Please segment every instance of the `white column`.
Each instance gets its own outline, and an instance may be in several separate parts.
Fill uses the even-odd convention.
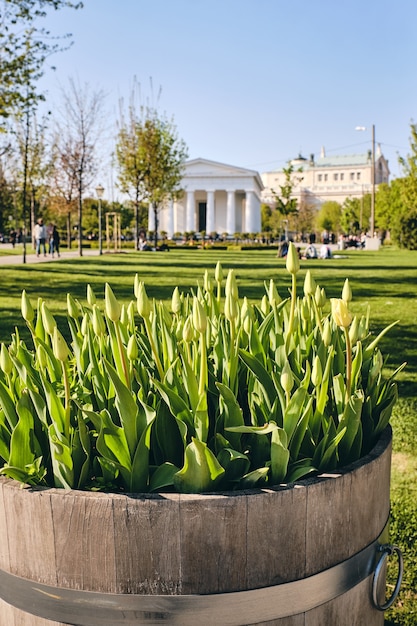
[[[259,216],[260,210],[260,206],[255,194],[254,191],[246,191],[245,219],[245,226],[244,231],[250,233],[256,233],[260,232],[260,221]]]
[[[148,212],[148,231],[152,231],[152,233],[155,229],[155,217],[153,208],[151,203],[149,203]]]
[[[186,212],[186,231],[188,232],[195,231],[195,206],[194,191],[187,191]]]
[[[168,238],[172,238],[173,235],[175,231],[174,230],[174,202],[171,198],[168,204],[168,217],[167,230],[167,234]]]
[[[226,228],[228,235],[233,235],[236,231],[235,205],[235,191],[227,191],[227,205]]]
[[[215,191],[207,191],[207,206],[206,225],[206,229],[207,235],[216,231],[215,224],[215,204],[214,200],[215,196]]]

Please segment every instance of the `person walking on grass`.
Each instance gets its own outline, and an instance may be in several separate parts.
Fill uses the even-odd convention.
[[[54,253],[56,252],[58,257],[60,257],[60,237],[59,232],[55,224],[54,225],[53,223],[51,233],[50,231],[49,249],[51,256],[54,257]]]
[[[46,256],[46,241],[47,233],[46,228],[43,222],[42,218],[40,218],[34,228],[34,236],[36,248],[36,254],[38,258],[40,254],[41,247],[43,247],[44,256]]]

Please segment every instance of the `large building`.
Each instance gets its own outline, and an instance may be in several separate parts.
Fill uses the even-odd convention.
[[[160,211],[158,228],[160,232],[165,231],[170,238],[176,233],[201,232],[233,235],[238,232],[243,233],[259,233],[261,229],[261,193],[263,189],[262,181],[258,172],[205,159],[199,158],[186,162],[185,173],[181,185],[184,192],[180,200],[170,203]],[[149,211],[149,230],[153,231],[155,227],[153,211]]]
[[[363,154],[341,155],[327,157],[323,147],[319,158],[315,159],[313,154],[309,159],[300,156],[292,161],[294,168],[293,178],[295,182],[293,190],[293,195],[298,201],[319,207],[324,201],[336,201],[341,204],[348,198],[359,198],[372,191],[372,151]],[[262,202],[269,203],[275,201],[271,189],[280,194],[280,186],[285,183],[285,173],[281,170],[275,170],[261,174],[261,177],[265,188],[262,194]],[[375,154],[375,186],[389,181],[389,173],[388,162],[382,154],[378,144]]]

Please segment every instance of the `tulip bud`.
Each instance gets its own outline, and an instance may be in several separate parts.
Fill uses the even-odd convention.
[[[204,277],[204,290],[207,292],[211,292],[212,290],[212,286],[209,274],[207,270],[205,270]]]
[[[314,279],[310,271],[311,270],[307,270],[304,282],[304,293],[307,297],[309,295],[314,296],[316,289],[316,284]]]
[[[34,311],[29,298],[25,290],[23,290],[22,294],[21,307],[22,315],[25,321],[29,323],[33,321],[34,317]]]
[[[273,279],[270,279],[269,287],[268,292],[269,302],[272,307],[274,301],[277,305],[278,304],[282,301],[281,297],[280,297],[274,282]]]
[[[134,294],[136,298],[138,297],[139,285],[140,281],[138,273],[136,273],[134,279]]]
[[[231,294],[227,294],[225,299],[224,312],[226,318],[230,321],[236,321],[239,315],[239,308],[237,300]]]
[[[54,356],[63,363],[67,359],[70,354],[70,351],[62,335],[55,325],[53,333],[53,339],[52,343]]]
[[[218,261],[216,265],[215,272],[215,278],[216,282],[221,282],[223,279],[223,271],[221,263]]]
[[[293,387],[294,383],[294,378],[288,361],[285,361],[285,363],[281,373],[280,380],[282,387],[286,393],[290,393]]]
[[[311,316],[310,314],[310,310],[308,302],[304,299],[301,302],[301,317],[304,321],[308,321],[309,320]]]
[[[94,304],[92,314],[92,324],[95,335],[100,336],[104,334],[106,330],[106,325],[100,310],[97,304]]]
[[[67,293],[67,308],[69,316],[74,319],[77,320],[80,315],[80,313],[79,309],[75,300],[70,293]]]
[[[193,302],[193,325],[197,332],[202,333],[206,332],[207,326],[207,315],[204,307],[198,299],[197,297],[194,297]]]
[[[254,319],[254,313],[252,307],[249,303],[247,297],[245,296],[242,304],[241,311],[241,318],[244,330],[245,330],[246,334],[250,333],[251,326]]]
[[[129,318],[125,304],[124,303],[121,307],[120,322],[125,326],[127,326],[129,323]]]
[[[233,269],[229,270],[228,275],[226,280],[225,291],[226,296],[230,294],[231,295],[236,299],[238,299],[238,290],[235,273]]]
[[[109,319],[114,322],[118,322],[120,318],[121,310],[121,305],[117,300],[109,284],[107,282],[105,285],[105,301],[106,313]]]
[[[293,242],[289,242],[289,245],[287,255],[286,264],[286,268],[289,273],[294,275],[298,272],[300,268],[299,257],[298,252]]]
[[[189,343],[194,340],[194,330],[191,316],[188,316],[186,320],[185,321],[182,331],[182,335],[184,342]]]
[[[52,336],[54,332],[54,328],[56,327],[56,322],[53,316],[49,310],[45,302],[42,302],[41,308],[41,312],[43,325],[47,333]]]
[[[135,335],[131,335],[128,342],[127,347],[127,354],[129,361],[133,361],[137,359],[139,354],[139,351]]]
[[[1,346],[0,355],[0,366],[3,372],[8,375],[12,372],[13,368],[13,363],[8,350],[4,344],[2,342]]]
[[[323,342],[326,347],[330,346],[332,342],[332,333],[331,326],[329,318],[326,318],[323,329],[323,337],[322,335]]]
[[[148,298],[145,287],[143,282],[140,282],[138,286],[137,307],[139,315],[145,319],[149,318],[151,313],[151,304]]]
[[[270,310],[270,307],[266,296],[265,294],[262,298],[260,306],[261,311],[265,317],[269,312]]]
[[[319,357],[316,355],[313,362],[312,374],[311,375],[311,380],[314,386],[316,387],[320,385],[322,381],[323,374],[321,362]]]
[[[353,319],[351,326],[349,330],[349,336],[351,344],[354,345],[358,341],[359,327],[359,321],[356,315]]]
[[[333,319],[337,326],[344,328],[348,328],[352,321],[352,316],[349,312],[348,307],[346,302],[342,299],[331,298],[332,314]]]
[[[346,279],[343,287],[342,294],[342,299],[348,304],[352,299],[352,292],[349,283],[349,279]]]
[[[96,296],[90,284],[88,284],[87,287],[87,301],[90,306],[93,306],[96,302]]]
[[[178,287],[175,287],[175,288],[172,295],[171,304],[171,309],[174,314],[176,314],[180,313],[181,309],[181,299],[180,292]]]
[[[81,332],[84,337],[87,335],[89,323],[89,319],[87,314],[88,313],[84,314],[81,325]]]

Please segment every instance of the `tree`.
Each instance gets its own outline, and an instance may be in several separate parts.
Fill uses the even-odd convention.
[[[68,91],[63,91],[64,105],[61,120],[56,122],[56,130],[53,148],[53,154],[55,189],[55,193],[64,198],[69,210],[73,207],[75,197],[78,204],[78,231],[79,253],[82,257],[82,238],[83,234],[82,221],[83,196],[85,191],[93,182],[97,169],[97,144],[102,130],[104,93],[100,91],[91,92],[87,85],[82,88],[70,78]]]
[[[154,234],[155,248],[158,240],[158,219],[161,208],[171,199],[177,198],[181,191],[181,182],[183,177],[185,161],[188,155],[185,143],[178,136],[176,127],[172,120],[160,115],[154,107],[141,107],[138,113],[130,109],[129,125],[122,123],[118,136],[116,147],[116,156],[119,169],[119,179],[122,189],[134,191],[136,218],[140,201],[147,201],[152,208],[155,222]],[[138,224],[136,220],[136,245],[138,248]]]
[[[341,206],[338,202],[334,201],[328,201],[323,203],[319,212],[317,216],[317,227],[321,230],[336,233],[340,232],[341,226],[341,217],[342,211]]]
[[[279,186],[280,190],[280,194],[273,190],[272,191],[274,198],[276,210],[280,213],[281,216],[288,218],[288,216],[297,212],[297,199],[292,196],[294,187],[302,182],[303,178],[300,174],[302,173],[302,168],[295,169],[293,164],[289,163],[287,167],[282,169],[285,176],[284,184]]]
[[[82,3],[68,0],[0,0],[0,74],[1,78],[0,99],[0,119],[9,117],[12,111],[17,109],[22,111],[38,102],[43,96],[38,90],[38,80],[43,74],[43,68],[46,58],[53,53],[62,49],[59,43],[50,44],[49,33],[44,29],[37,26],[41,18],[45,17],[47,9],[61,9],[65,7],[82,8]]]

